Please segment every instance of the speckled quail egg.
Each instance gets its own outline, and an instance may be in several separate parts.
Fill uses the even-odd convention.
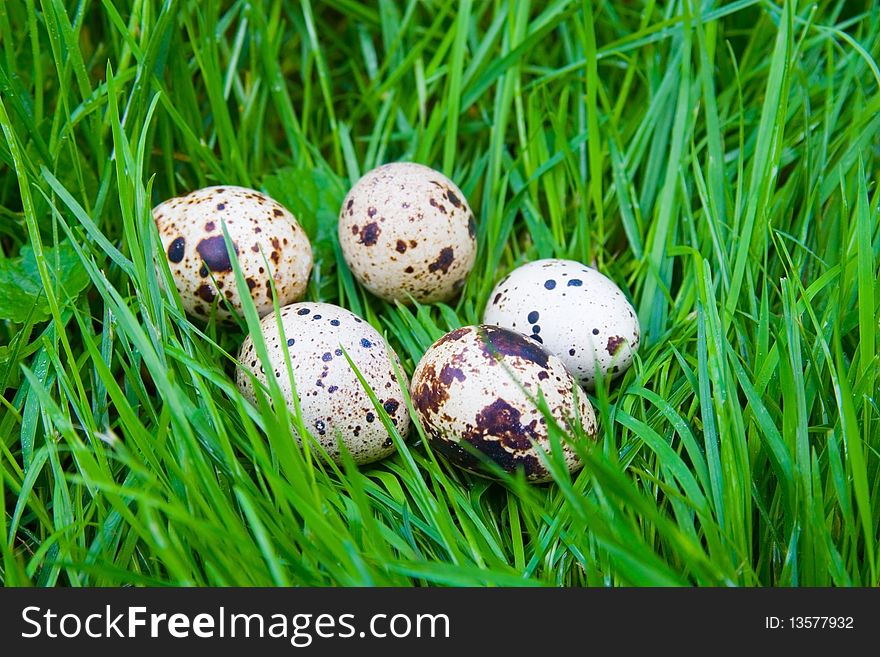
[[[640,343],[640,327],[635,311],[623,293],[613,281],[594,269],[575,261],[556,259],[545,259],[528,263],[516,269],[498,283],[491,294],[484,315],[484,321],[521,332],[544,345],[549,351],[559,357],[578,381],[588,389],[594,389],[597,366],[603,376],[617,377],[630,366]]]
[[[381,335],[369,324],[348,310],[328,303],[300,302],[280,308],[283,336],[278,333],[276,313],[270,313],[261,320],[260,327],[266,343],[272,371],[266,372],[257,355],[251,335],[247,337],[241,347],[236,382],[245,397],[253,401],[255,397],[252,373],[259,382],[266,384],[268,375],[276,378],[291,410],[295,412],[294,397],[282,346],[287,346],[303,424],[335,461],[340,457],[337,435],[343,442],[357,464],[365,464],[385,457],[394,451],[393,442],[368,395],[345,357],[346,352],[374,393],[400,434],[406,436],[410,422],[402,391],[395,375],[394,362],[405,378],[397,356]]]
[[[411,389],[413,405],[433,447],[456,465],[473,472],[480,472],[480,457],[466,447],[465,443],[507,471],[523,470],[528,481],[539,483],[550,480],[551,476],[536,446],[550,455],[551,447],[546,417],[533,401],[542,394],[554,420],[567,431],[579,425],[588,436],[596,437],[596,419],[590,402],[559,359],[548,352],[536,342],[516,332],[494,326],[482,325],[459,328],[445,335],[432,345],[420,361],[413,375]],[[563,441],[562,448],[565,462],[570,472],[578,471],[582,465],[570,445]]]
[[[410,294],[416,301],[426,303],[449,300],[461,290],[474,263],[476,254],[476,225],[473,213],[460,189],[442,173],[417,163],[399,162],[381,166],[367,173],[353,186],[343,202],[338,225],[340,245],[345,259],[354,276],[367,289],[385,300],[410,302]]]
[[[313,262],[312,250],[307,235],[290,212],[274,200],[255,190],[232,186],[216,186],[196,190],[186,195],[164,201],[153,209],[153,215],[170,269],[185,309],[191,315],[206,320],[209,316],[215,303],[217,320],[229,320],[231,315],[220,297],[225,298],[239,313],[242,307],[222,229],[224,221],[237,254],[238,261],[256,307],[261,317],[273,309],[270,280],[274,282],[280,305],[288,304],[302,297],[306,290]]]

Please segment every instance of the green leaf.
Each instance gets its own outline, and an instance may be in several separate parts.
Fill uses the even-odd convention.
[[[36,257],[32,248],[28,246],[21,249],[19,257],[0,260],[0,319],[21,323],[29,320],[34,322],[47,320],[50,314],[43,284],[38,270]],[[72,301],[85,289],[89,282],[89,278],[72,246],[65,242],[54,249],[46,249],[44,255],[48,270],[57,289],[61,290],[63,300]]]
[[[264,188],[270,196],[289,209],[309,236],[315,247],[327,247],[336,231],[339,212],[345,193],[345,189],[341,180],[330,171],[322,168],[305,167],[301,168],[288,167],[264,178]]]

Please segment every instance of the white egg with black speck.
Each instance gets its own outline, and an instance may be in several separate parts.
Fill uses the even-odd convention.
[[[539,483],[552,479],[541,452],[550,456],[552,447],[547,417],[533,400],[543,397],[554,421],[572,437],[585,435],[594,440],[597,434],[595,414],[587,397],[559,359],[548,352],[541,345],[519,333],[495,326],[482,325],[459,328],[445,335],[432,345],[421,359],[412,377],[411,394],[414,408],[432,446],[452,463],[469,471],[485,474],[482,459],[490,460],[507,472],[523,471],[528,481]],[[575,472],[583,466],[570,443],[562,440],[562,454],[568,471]]]
[[[390,301],[410,302],[410,297],[421,303],[451,300],[462,288],[476,258],[476,221],[464,195],[451,180],[438,171],[416,163],[399,162],[381,166],[365,174],[351,189],[343,202],[338,223],[339,240],[343,255],[354,277],[373,294]]]
[[[272,280],[281,306],[302,298],[306,290],[313,262],[311,245],[305,232],[287,209],[261,192],[237,186],[216,186],[201,189],[163,202],[153,209],[153,215],[168,264],[186,312],[201,319],[208,319],[213,311],[218,320],[225,321],[232,317],[224,301],[240,313],[242,309],[231,260],[224,238],[222,227],[224,223],[237,255],[240,268],[260,317],[273,310]]]
[[[617,285],[597,270],[575,261],[556,259],[545,259],[531,262],[517,268],[497,284],[490,296],[484,314],[484,322],[516,330],[538,341],[559,358],[582,385],[589,389],[595,388],[597,367],[603,377],[617,377],[630,367],[640,343],[640,327],[635,310]]]
[[[357,464],[365,464],[384,458],[394,451],[393,441],[362,384],[346,358],[346,352],[386,412],[401,436],[406,437],[410,421],[401,387],[395,375],[395,363],[406,385],[406,377],[397,356],[379,332],[355,314],[338,306],[325,303],[301,302],[280,308],[280,316],[283,332],[279,334],[276,313],[270,313],[261,320],[260,326],[267,348],[271,371],[266,372],[257,354],[252,337],[248,335],[241,347],[236,382],[243,395],[251,401],[255,400],[254,379],[266,385],[268,375],[275,377],[291,411],[295,412],[293,392],[284,353],[285,345],[289,354],[294,383],[299,399],[301,417],[305,427],[336,462],[340,456],[338,440],[343,442]]]

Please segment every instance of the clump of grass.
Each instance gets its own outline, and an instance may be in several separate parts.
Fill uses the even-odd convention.
[[[870,2],[554,2],[391,3],[250,1],[71,3],[53,1],[0,6],[0,366],[1,580],[8,585],[180,584],[185,585],[878,585],[880,410],[877,406],[880,233],[877,186],[880,134],[880,19]],[[347,306],[385,333],[409,372],[430,343],[450,328],[478,322],[489,291],[504,273],[533,257],[568,257],[594,264],[624,287],[638,309],[644,340],[637,362],[619,382],[599,388],[594,398],[601,434],[595,447],[576,435],[586,467],[578,476],[535,488],[514,477],[497,484],[447,467],[416,430],[394,457],[368,468],[337,467],[296,443],[290,418],[267,401],[253,408],[236,390],[232,378],[241,329],[190,323],[154,264],[160,255],[149,210],[159,200],[211,183],[260,186],[294,211],[312,238],[317,262],[308,297]],[[461,186],[478,216],[479,257],[457,304],[407,307],[384,304],[357,287],[341,260],[335,233],[336,214],[348,184],[374,165],[407,158],[440,168]]]

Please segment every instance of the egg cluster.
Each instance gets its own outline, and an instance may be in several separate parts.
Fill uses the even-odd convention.
[[[302,302],[314,263],[309,239],[290,210],[258,191],[234,186],[209,187],[162,203],[152,210],[167,264],[185,312],[203,320],[229,321],[244,308],[232,267],[236,260],[260,318],[260,335],[248,335],[241,346],[235,383],[252,403],[274,378],[290,410],[315,442],[339,462],[342,445],[359,465],[373,462],[395,452],[393,433],[405,440],[411,423],[403,389],[410,389],[413,411],[433,449],[461,468],[487,476],[499,471],[520,472],[531,482],[549,481],[559,467],[575,473],[582,465],[570,435],[597,437],[596,416],[584,389],[593,389],[600,379],[618,377],[631,365],[640,340],[639,320],[622,291],[599,271],[575,261],[550,259],[526,263],[499,281],[488,299],[482,325],[460,327],[439,338],[422,356],[409,383],[398,356],[375,328],[352,312],[330,303]],[[379,166],[357,181],[346,196],[339,213],[338,240],[345,262],[357,281],[369,292],[392,303],[429,303],[452,300],[463,290],[477,254],[477,222],[462,190],[444,174],[422,165],[402,162]]]

